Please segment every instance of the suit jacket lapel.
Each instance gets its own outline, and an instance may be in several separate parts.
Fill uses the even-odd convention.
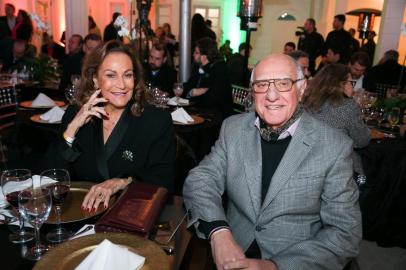
[[[252,113],[253,117],[250,118],[242,132],[241,137],[245,143],[243,143],[243,147],[241,147],[241,155],[243,158],[247,184],[250,195],[251,202],[256,216],[258,216],[261,204],[261,187],[262,177],[261,179],[262,171],[262,155],[260,137],[259,133],[257,129],[254,125],[255,121],[255,115],[256,114]]]
[[[301,118],[298,126],[286,151],[278,167],[273,176],[266,196],[262,205],[261,210],[262,211],[269,205],[281,189],[288,181],[292,174],[296,172],[297,169],[305,158],[313,146],[316,141],[316,134],[314,131],[313,125],[308,114],[304,113]]]
[[[131,106],[127,106],[113,130],[105,145],[105,154],[106,160],[109,160],[112,155],[117,149],[117,148],[122,140],[127,131],[132,116],[130,110]]]
[[[103,135],[103,125],[101,120],[97,119],[92,123],[94,128],[93,129],[94,146],[96,157],[95,155],[96,160],[97,168],[100,174],[102,175],[103,179],[109,179],[110,177],[107,161],[105,153]]]

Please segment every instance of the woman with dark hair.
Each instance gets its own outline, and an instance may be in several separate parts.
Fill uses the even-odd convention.
[[[362,119],[361,111],[357,103],[351,98],[353,94],[353,82],[351,78],[350,72],[348,67],[342,64],[329,64],[321,69],[309,83],[303,98],[303,104],[315,117],[333,127],[341,130],[353,140],[354,148],[361,148],[368,145],[370,138],[370,131],[364,123]],[[353,152],[354,171],[357,173],[363,173],[360,158]]]
[[[215,32],[208,28],[206,23],[202,15],[198,13],[197,13],[193,15],[191,23],[192,24],[191,29],[191,45],[192,55],[194,50],[194,49],[198,40],[204,38],[204,37],[208,37],[214,40],[216,40],[216,36]]]
[[[92,16],[88,16],[88,34],[96,34],[101,37],[101,32]]]
[[[69,106],[62,120],[63,135],[59,143],[58,154],[62,159],[64,167],[68,167],[74,180],[91,181],[98,183],[90,189],[82,204],[82,208],[91,211],[96,208],[102,203],[107,207],[110,196],[119,190],[124,188],[135,179],[166,187],[169,191],[173,191],[175,150],[173,126],[169,113],[155,108],[146,104],[144,97],[144,87],[142,79],[142,68],[139,63],[122,43],[118,41],[110,41],[87,55],[83,63],[81,81],[76,97],[76,105]]]
[[[31,40],[33,32],[33,25],[28,13],[24,10],[19,9],[16,20],[16,24],[12,30],[11,36],[13,40],[20,39],[27,41],[28,44]]]

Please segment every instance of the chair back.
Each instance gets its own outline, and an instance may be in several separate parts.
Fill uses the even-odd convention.
[[[232,85],[232,94],[234,107],[234,111],[238,113],[246,111],[245,110],[245,105],[246,99],[250,97],[250,89],[248,88],[236,85]]]
[[[197,166],[197,160],[195,154],[193,150],[186,141],[177,135],[176,136],[176,149],[175,172],[175,195],[182,195],[183,185],[186,178],[190,170],[196,166]]]
[[[376,83],[375,86],[375,91],[377,94],[377,96],[383,98],[395,96],[398,92],[398,87],[397,85],[385,84],[380,83]]]
[[[3,134],[15,126],[16,116],[16,104],[11,103],[11,104],[4,105],[0,105],[0,135]]]

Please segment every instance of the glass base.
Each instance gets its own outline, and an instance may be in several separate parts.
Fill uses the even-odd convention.
[[[67,230],[63,228],[59,229],[57,229],[50,232],[46,235],[46,239],[51,242],[54,243],[59,243],[67,240],[71,237],[72,233],[72,232]]]
[[[35,246],[29,249],[27,253],[25,254],[24,258],[28,260],[36,261],[40,260],[45,253],[49,250],[48,246],[42,245],[42,243],[39,247]]]
[[[9,235],[9,240],[13,243],[20,244],[28,242],[34,239],[34,233],[26,230],[22,230],[24,231],[18,231]]]

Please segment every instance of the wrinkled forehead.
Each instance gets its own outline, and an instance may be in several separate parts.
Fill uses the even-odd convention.
[[[265,59],[258,63],[254,70],[253,76],[253,80],[273,79],[284,78],[290,78],[294,80],[297,79],[296,67],[292,60],[289,59],[288,56],[282,55],[278,55],[276,56],[272,56]]]

